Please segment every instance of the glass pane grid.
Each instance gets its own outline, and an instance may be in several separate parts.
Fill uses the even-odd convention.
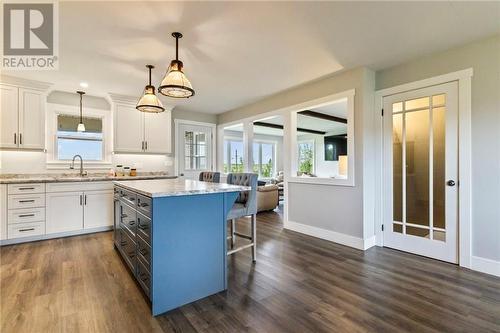
[[[445,219],[445,185],[445,110],[446,94],[441,94],[393,103],[393,227],[393,232],[442,241],[446,240]]]

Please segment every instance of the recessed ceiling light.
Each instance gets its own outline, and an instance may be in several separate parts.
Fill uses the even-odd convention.
[[[84,88],[88,88],[88,86],[89,86],[87,82],[80,82],[80,87]]]

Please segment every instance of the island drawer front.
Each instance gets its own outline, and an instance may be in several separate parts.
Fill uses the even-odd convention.
[[[151,218],[152,212],[152,202],[151,198],[141,195],[137,194],[137,210],[143,214]]]
[[[124,189],[120,189],[120,200],[121,200],[134,207],[135,209],[136,205],[136,195],[135,193]]]
[[[18,195],[9,195],[8,200],[8,208],[11,209],[27,208],[44,207],[45,205],[45,194],[20,194]]]
[[[134,240],[135,238],[137,226],[137,215],[135,209],[134,209],[127,205],[122,203],[121,206],[121,225],[125,227],[129,231],[130,235]]]
[[[150,294],[151,280],[151,276],[150,272],[147,268],[142,259],[139,258],[139,260],[137,260],[137,279],[139,283],[143,289],[148,298],[151,298]]]
[[[8,226],[8,239],[18,238],[23,237],[45,235],[45,222],[34,222],[32,223],[24,223],[12,224]]]
[[[8,194],[25,194],[44,193],[45,191],[45,184],[43,183],[34,183],[32,184],[9,184],[8,187]]]
[[[45,221],[45,208],[26,208],[22,209],[12,209],[8,211],[8,224],[24,223],[29,222]]]
[[[127,233],[123,232],[122,232],[121,236],[120,249],[123,255],[125,261],[131,270],[134,274],[135,276],[136,256],[136,245],[134,241],[129,237]]]
[[[151,252],[151,248],[139,235],[136,239],[137,241],[137,245],[139,256],[147,265],[146,265],[149,271],[150,264]]]
[[[151,219],[139,213],[137,213],[137,233],[144,241],[150,245],[151,245],[151,231],[152,227],[151,223]]]

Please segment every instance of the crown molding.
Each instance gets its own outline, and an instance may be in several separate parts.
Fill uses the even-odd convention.
[[[11,85],[21,87],[26,87],[39,90],[46,91],[54,84],[46,82],[45,82],[26,79],[18,77],[7,75],[3,75],[3,73],[0,77],[0,82],[3,84]]]

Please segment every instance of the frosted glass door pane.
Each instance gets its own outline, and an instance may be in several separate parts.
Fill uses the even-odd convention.
[[[433,109],[433,226],[436,227],[445,229],[445,113],[446,111],[444,107]]]
[[[393,220],[396,221],[402,222],[403,220],[402,214],[403,210],[403,205],[402,201],[403,197],[402,192],[402,170],[403,172],[402,163],[403,151],[402,146],[403,142],[402,123],[402,114],[398,114],[393,116]]]
[[[405,126],[406,132],[406,207],[406,222],[416,224],[429,226],[429,110],[421,110],[423,111],[410,112],[405,114],[406,120]]]

